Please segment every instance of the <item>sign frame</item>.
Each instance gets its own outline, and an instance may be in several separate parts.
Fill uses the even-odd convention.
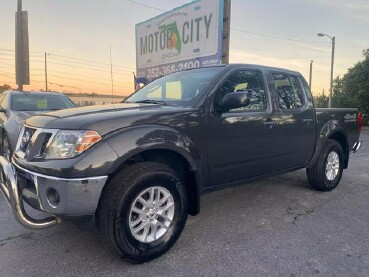
[[[178,14],[185,8],[189,8],[190,6],[194,6],[196,12],[197,7],[202,7],[201,4],[208,0],[196,0],[193,1],[142,22],[136,24],[135,28],[136,50],[136,69],[137,79],[143,83],[147,83],[159,77],[170,73],[193,68],[218,64],[222,64],[223,48],[223,30],[224,26],[223,22],[224,12],[224,0],[212,0],[217,7],[218,11],[219,12],[215,29],[217,33],[216,44],[217,42],[215,53],[202,55],[198,54],[193,55],[197,57],[180,59],[159,63],[156,62],[151,65],[140,66],[139,59],[139,55],[142,50],[142,41],[139,40],[143,37],[139,37],[138,30],[144,25],[150,28],[152,23],[162,19],[162,21]],[[174,34],[171,33],[171,41]],[[194,51],[198,49],[193,49]]]

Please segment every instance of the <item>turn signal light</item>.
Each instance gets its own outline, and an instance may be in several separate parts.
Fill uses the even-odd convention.
[[[79,140],[76,146],[75,152],[78,153],[80,153],[84,151],[94,144],[101,140],[101,137],[97,132],[93,131],[86,131],[86,132]]]

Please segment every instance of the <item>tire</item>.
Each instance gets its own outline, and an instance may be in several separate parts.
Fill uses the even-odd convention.
[[[342,176],[343,170],[344,154],[341,145],[337,141],[333,140],[328,140],[326,144],[324,145],[318,160],[315,165],[311,168],[307,168],[307,175],[310,185],[315,189],[319,191],[330,191],[337,187],[339,183]],[[332,168],[336,168],[338,170],[329,170],[329,166]],[[340,162],[334,162],[332,166],[332,162],[335,160]],[[328,165],[329,162],[331,165]]]
[[[102,239],[112,251],[116,253],[126,260],[136,263],[146,262],[160,256],[169,250],[179,237],[185,225],[187,218],[187,204],[186,191],[183,183],[176,172],[170,166],[152,162],[142,162],[127,167],[111,179],[104,189],[101,197],[97,214],[97,226]],[[145,200],[149,203],[154,203],[148,198],[151,195],[162,197],[157,203],[156,210],[152,206],[149,212],[145,212],[145,208],[140,199],[148,196]],[[172,221],[165,221],[159,214],[161,210],[165,210],[167,207],[165,218],[172,218]],[[164,197],[165,193],[169,193],[172,198],[167,195],[168,199],[160,205],[160,201],[165,201]],[[143,220],[137,225],[132,224],[136,221]],[[138,230],[141,226],[141,231],[135,233],[134,230]],[[135,213],[138,208],[142,214]],[[150,194],[153,190],[155,194]]]
[[[6,133],[3,133],[1,143],[1,155],[7,159],[9,161],[10,161],[12,154],[12,153],[8,137],[7,137]]]

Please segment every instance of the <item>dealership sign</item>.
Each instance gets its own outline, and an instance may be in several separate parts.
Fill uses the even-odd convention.
[[[151,80],[163,75],[186,69],[221,63],[222,55],[223,10],[223,4],[224,0],[197,0],[136,25],[136,53],[137,77]]]

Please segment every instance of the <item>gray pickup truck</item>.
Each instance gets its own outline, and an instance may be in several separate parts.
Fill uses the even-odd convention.
[[[360,147],[361,116],[356,109],[315,109],[311,92],[302,75],[297,72],[283,69],[252,65],[225,65],[178,72],[157,79],[127,98],[119,104],[68,109],[35,116],[27,120],[20,134],[11,162],[1,156],[1,189],[19,223],[28,228],[41,229],[56,225],[62,220],[80,221],[88,217],[93,217],[103,239],[112,250],[129,261],[145,262],[165,253],[178,239],[185,225],[188,214],[197,215],[200,210],[200,197],[203,192],[241,184],[269,176],[306,168],[308,180],[313,188],[322,191],[330,191],[338,185],[344,169],[348,167],[350,152],[356,152]],[[25,212],[24,201],[35,209],[50,214],[46,219],[35,219]]]

